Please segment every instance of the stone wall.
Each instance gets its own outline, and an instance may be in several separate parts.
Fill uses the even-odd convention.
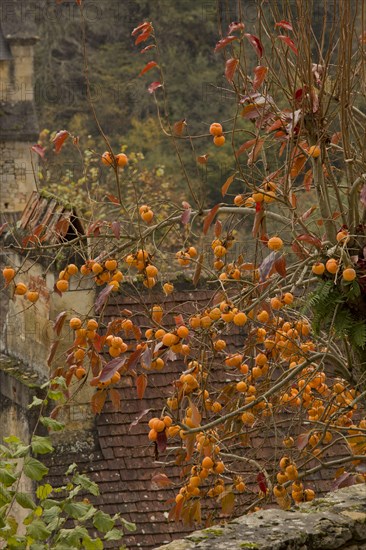
[[[366,488],[365,484],[345,488],[329,494],[325,497],[300,506],[293,511],[285,511],[274,509],[259,511],[253,514],[240,517],[224,526],[219,525],[199,531],[195,531],[184,539],[180,539],[156,549],[157,550],[241,550],[245,549],[272,550],[366,550]]]
[[[31,161],[31,156],[30,149],[33,143],[18,141],[0,141],[0,212],[5,214],[9,212],[21,212],[25,207],[31,193],[35,187],[33,171]]]

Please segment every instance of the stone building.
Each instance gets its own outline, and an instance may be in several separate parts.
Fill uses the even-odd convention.
[[[0,4],[0,173],[0,214],[3,221],[15,221],[23,210],[32,191],[35,187],[35,179],[33,171],[37,171],[37,159],[33,153],[33,167],[31,159],[31,146],[38,140],[38,125],[34,99],[33,76],[33,68],[34,46],[37,41],[36,29],[34,18],[28,16],[24,10],[25,4],[17,0],[10,2],[2,0]]]

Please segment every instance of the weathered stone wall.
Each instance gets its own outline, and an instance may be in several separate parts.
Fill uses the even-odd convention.
[[[21,101],[33,101],[34,97],[33,80],[33,70],[34,52],[33,48],[34,40],[29,40],[22,43],[11,41],[10,46],[11,52],[13,59],[9,62],[2,62],[1,67],[0,74],[2,78],[0,88],[0,101],[13,103]]]
[[[253,514],[240,517],[224,526],[219,525],[199,531],[194,532],[184,539],[180,539],[156,549],[157,550],[241,550],[245,549],[272,550],[366,550],[366,484],[361,484],[339,490],[328,494],[325,498],[317,499],[309,503],[300,505],[295,511],[285,511],[274,509],[259,511]]]
[[[31,161],[30,148],[34,143],[18,141],[0,141],[0,213],[15,212],[21,212],[25,207],[31,193],[35,187],[34,178]]]

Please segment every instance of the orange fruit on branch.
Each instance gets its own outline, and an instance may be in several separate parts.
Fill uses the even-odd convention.
[[[215,146],[220,147],[224,145],[226,140],[224,135],[215,135],[213,142]]]
[[[308,147],[308,155],[313,158],[317,158],[320,156],[321,152],[321,150],[319,146],[315,145]]]
[[[273,237],[272,237],[268,240],[267,245],[270,250],[276,251],[282,249],[283,245],[283,242],[281,238],[276,236],[275,236]]]
[[[128,159],[127,155],[123,153],[118,153],[115,158],[118,166],[121,167],[125,167],[128,163]]]
[[[15,276],[16,272],[15,271],[12,267],[8,266],[2,270],[2,272],[3,276],[7,284],[8,284],[12,281]]]
[[[111,166],[114,164],[114,160],[112,155],[109,151],[105,151],[107,152],[104,152],[101,158],[102,163],[107,166]]]
[[[355,280],[357,275],[356,276],[356,271],[352,268],[345,268],[342,273],[342,277],[345,281],[349,282]]]
[[[209,130],[210,134],[214,136],[218,136],[222,135],[223,129],[221,124],[216,122],[215,122],[210,125],[210,129]]]
[[[39,293],[36,291],[28,291],[26,295],[26,297],[31,303],[35,303],[39,298]]]

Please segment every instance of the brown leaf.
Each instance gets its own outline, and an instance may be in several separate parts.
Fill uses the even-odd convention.
[[[220,40],[216,45],[214,51],[215,53],[220,50],[226,47],[227,45],[236,40],[238,40],[238,37],[233,35],[228,35],[228,36]]]
[[[143,54],[149,51],[154,48],[156,48],[156,45],[154,44],[150,44],[152,45],[147,46],[140,51],[140,54]]]
[[[145,396],[144,395],[147,385],[147,376],[143,373],[137,377],[136,382],[137,395],[139,399],[141,399]]]
[[[337,132],[333,134],[331,138],[331,144],[338,144],[341,139],[342,135],[342,133],[341,132]]]
[[[250,153],[248,157],[248,163],[247,161],[248,166],[252,166],[256,160],[261,151],[264,144],[265,139],[258,139],[254,147]]]
[[[110,380],[115,372],[116,372],[123,367],[126,363],[126,357],[122,355],[122,356],[115,358],[110,361],[104,366],[102,371],[99,377],[100,382],[106,382]]]
[[[286,260],[284,255],[282,255],[274,261],[274,266],[278,274],[282,276],[284,279],[286,276]]]
[[[135,36],[140,33],[142,32],[146,32],[148,29],[152,28],[152,24],[149,22],[143,22],[135,28],[133,30],[131,33],[131,36]]]
[[[169,487],[174,484],[173,483],[168,477],[166,474],[162,473],[157,473],[153,475],[151,480],[153,488],[164,488]]]
[[[198,427],[200,425],[202,418],[202,417],[198,409],[191,399],[189,399],[190,406],[192,413],[190,418],[194,426],[194,427]]]
[[[178,136],[181,136],[183,133],[187,125],[186,121],[187,120],[183,119],[173,124],[173,133]]]
[[[319,238],[309,234],[302,234],[295,237],[297,241],[305,242],[314,246],[318,249],[320,250],[322,247],[322,243]]]
[[[107,285],[99,294],[96,300],[95,305],[95,313],[99,313],[107,301],[109,296],[113,290],[113,286],[109,285]]]
[[[255,239],[258,236],[260,228],[264,218],[264,210],[262,206],[262,204],[260,210],[256,211],[256,213],[254,217],[254,221],[252,231],[252,235]]]
[[[195,270],[193,277],[192,282],[194,286],[197,286],[198,282],[199,282],[202,270],[204,258],[204,253],[201,253],[198,258],[196,265]]]
[[[221,499],[221,508],[222,514],[226,516],[230,516],[232,513],[234,509],[235,503],[235,494],[232,492],[227,492]]]
[[[236,152],[236,155],[239,156],[246,150],[251,148],[256,142],[256,138],[249,140],[242,144]]]
[[[164,431],[160,432],[158,432],[157,437],[156,444],[157,442],[157,449],[159,453],[161,453],[165,452],[167,445],[167,437],[165,429]]]
[[[151,408],[147,409],[144,409],[135,419],[130,425],[129,427],[129,431],[139,423],[142,418],[152,410]]]
[[[222,196],[225,196],[232,182],[233,182],[236,175],[236,173],[234,173],[234,174],[228,177],[226,181],[223,185],[221,189]]]
[[[49,354],[47,360],[47,365],[50,367],[54,358],[55,354],[59,344],[59,340],[57,340],[53,342],[50,348]]]
[[[256,66],[254,70],[253,88],[256,90],[260,87],[264,80],[268,71],[268,68],[264,66]]]
[[[114,195],[109,193],[107,194],[106,195],[106,196],[109,200],[111,202],[114,204],[120,205],[120,200]]]
[[[121,410],[121,398],[120,394],[118,390],[114,388],[113,388],[109,390],[109,395],[112,403],[113,409],[114,411],[118,411]]]
[[[316,205],[312,205],[304,214],[303,213],[300,219],[303,221],[304,221],[310,217],[313,212],[317,209],[317,207]]]
[[[215,235],[217,238],[220,237],[220,236],[222,232],[222,224],[220,220],[216,220],[214,228],[214,231]]]
[[[64,130],[62,130],[57,133],[53,140],[52,140],[55,145],[55,153],[58,154],[61,150],[62,146],[69,136],[70,135],[68,131]]]
[[[239,63],[239,60],[235,58],[231,58],[226,61],[225,68],[225,76],[228,81],[228,82],[232,82],[235,72]]]
[[[91,399],[91,407],[94,414],[99,414],[102,412],[106,399],[107,395],[106,391],[102,390],[101,391],[97,390],[93,395]]]
[[[192,435],[188,435],[184,441],[184,443],[186,450],[186,461],[189,461],[191,458],[192,457],[195,445],[195,438],[194,434],[190,434]]]
[[[281,21],[275,23],[275,27],[280,27],[290,31],[294,31],[293,30],[292,24],[285,20],[281,20]]]
[[[300,434],[297,438],[296,445],[299,451],[300,450],[301,451],[302,450],[307,446],[311,432],[307,432],[307,433]]]
[[[310,169],[304,174],[304,178],[303,183],[306,191],[310,191],[313,178],[313,173],[312,169]]]
[[[203,227],[203,233],[206,234],[207,234],[209,228],[220,206],[220,203],[219,203],[212,208],[206,216],[204,220]]]
[[[114,235],[116,239],[118,239],[120,238],[121,224],[122,223],[118,222],[115,221],[111,223],[111,228]]]
[[[278,38],[284,42],[295,54],[296,55],[298,55],[298,51],[292,39],[287,36],[283,35],[280,35],[276,38]]]
[[[152,28],[150,27],[151,28],[146,28],[146,31],[141,33],[136,39],[135,41],[135,45],[137,45],[148,40],[151,34]]]
[[[207,164],[208,159],[209,155],[210,154],[204,154],[206,155],[202,155],[197,157],[197,161],[198,163],[203,165]]]
[[[248,40],[254,49],[258,57],[261,58],[263,54],[263,47],[261,42],[258,37],[249,33],[245,33],[244,35]]]
[[[158,65],[157,64],[155,61],[149,61],[141,71],[139,74],[139,76],[141,76],[143,75]]]
[[[148,345],[142,354],[141,353],[140,362],[142,367],[146,369],[150,369],[152,360],[152,352],[149,346]]]
[[[307,158],[303,155],[298,155],[294,160],[291,166],[291,168],[290,172],[291,178],[295,178],[302,170],[306,162]]]
[[[245,26],[243,22],[231,22],[228,28],[228,34],[232,34],[231,33],[239,30],[241,31],[245,29]]]
[[[59,313],[56,318],[53,324],[53,329],[57,335],[60,335],[63,325],[67,316],[67,312],[66,311],[62,311],[64,312]]]
[[[187,225],[189,223],[191,215],[191,209],[189,208],[185,208],[183,212],[181,217],[181,221],[183,225]]]

